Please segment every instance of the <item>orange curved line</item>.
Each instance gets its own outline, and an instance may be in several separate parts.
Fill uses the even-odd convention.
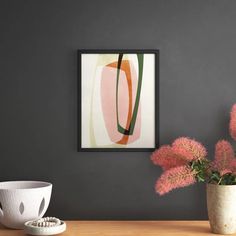
[[[128,131],[132,117],[132,102],[133,104],[132,97],[132,82],[131,75],[130,64],[129,60],[122,60],[120,68],[122,70],[125,72],[128,86],[129,101],[128,112],[126,124],[126,127],[125,127]],[[124,145],[128,143],[129,135],[125,135],[125,133],[122,138],[118,141],[115,143],[120,144],[124,144]],[[114,67],[112,68],[117,68],[118,64],[117,62],[114,62],[107,65],[105,66]]]

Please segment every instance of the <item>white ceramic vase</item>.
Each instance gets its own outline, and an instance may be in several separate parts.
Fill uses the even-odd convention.
[[[46,211],[48,207],[50,200],[52,188],[52,184],[51,183],[36,181],[11,181],[7,182],[0,182],[0,222],[7,227],[12,228],[19,229],[23,229],[25,221],[34,220],[42,217]]]
[[[211,229],[213,233],[220,234],[232,234],[236,233],[236,185],[225,185],[207,184],[207,201],[208,215]]]

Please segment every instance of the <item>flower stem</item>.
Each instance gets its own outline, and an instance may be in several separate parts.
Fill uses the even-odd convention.
[[[217,184],[220,185],[220,183],[222,180],[222,176],[221,176]]]

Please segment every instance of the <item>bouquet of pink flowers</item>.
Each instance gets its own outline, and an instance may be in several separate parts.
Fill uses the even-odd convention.
[[[165,194],[174,189],[191,185],[197,182],[204,182],[222,185],[236,185],[236,160],[234,151],[232,146],[228,141],[224,140],[218,141],[215,147],[215,157],[213,161],[207,160],[207,152],[205,147],[201,143],[187,137],[179,137],[170,145],[163,145],[152,153],[151,158],[152,162],[156,165],[159,165],[164,171],[156,183],[155,190],[161,195]],[[236,103],[232,108],[230,115],[230,121],[229,128],[231,137],[236,141]]]

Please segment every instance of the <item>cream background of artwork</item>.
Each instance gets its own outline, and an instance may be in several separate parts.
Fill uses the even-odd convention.
[[[97,67],[100,54],[82,54],[81,67],[81,117],[81,144],[82,148],[91,148],[102,147],[111,144],[104,122],[100,98],[100,85],[99,80],[101,73],[101,67],[102,65]],[[126,148],[155,148],[155,58],[154,54],[144,54],[143,76],[140,101],[141,111],[141,131],[140,138],[134,142],[126,145]],[[92,98],[93,100],[93,114],[94,128],[96,141],[98,146],[94,147],[91,146],[90,137],[90,124],[91,108]],[[138,73],[138,64],[136,54],[125,54],[126,57],[133,61],[136,70]],[[109,54],[113,59],[118,60],[118,54]],[[123,147],[123,145],[117,145],[117,147]]]

